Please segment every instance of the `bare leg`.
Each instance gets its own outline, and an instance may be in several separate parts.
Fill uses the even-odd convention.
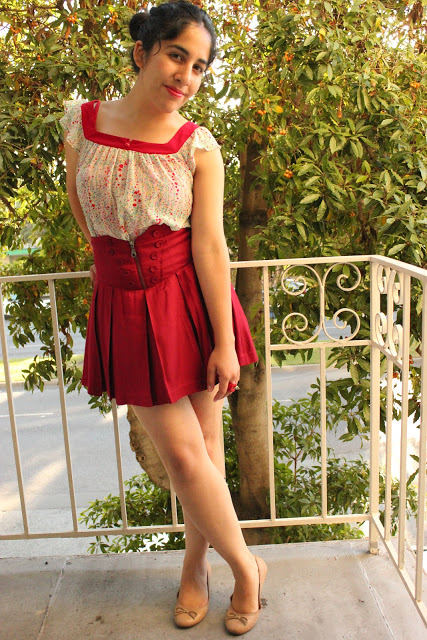
[[[209,547],[209,543],[196,527],[186,510],[183,510],[184,514],[186,550],[184,560],[180,586],[179,600],[182,606],[197,608],[205,604],[207,597],[207,585],[206,581],[207,567],[206,553]],[[216,387],[212,393],[206,391],[189,396],[192,405],[200,424],[208,455],[220,472],[225,478],[225,465],[222,447],[222,413],[223,401],[213,402],[213,398],[217,391]],[[207,401],[210,395],[211,401]]]
[[[247,547],[233,506],[229,490],[223,476],[208,455],[200,423],[189,397],[184,397],[175,403],[148,408],[133,406],[135,412],[142,422],[153,440],[172,482],[183,508],[189,515],[196,528],[202,535],[230,565],[236,581],[233,599],[233,607],[238,611],[249,612],[258,610],[258,570],[254,557]],[[213,403],[207,393],[205,402]]]

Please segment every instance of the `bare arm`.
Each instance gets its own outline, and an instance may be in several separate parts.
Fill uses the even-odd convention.
[[[228,382],[237,382],[241,373],[236,353],[232,321],[232,312],[230,288],[230,261],[223,228],[224,169],[220,150],[209,151],[197,150],[196,155],[196,169],[193,188],[193,206],[191,222],[192,230],[192,252],[195,267],[214,333],[215,346],[208,364],[207,381],[209,390],[214,389],[215,375],[218,374],[220,385],[214,400],[219,400],[227,395]]]
[[[74,216],[89,244],[91,244],[91,236],[85,220],[84,214],[77,194],[76,179],[78,157],[78,153],[66,140],[64,143],[65,148],[66,166],[66,186],[71,209]]]

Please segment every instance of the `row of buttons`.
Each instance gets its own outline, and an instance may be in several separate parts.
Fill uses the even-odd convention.
[[[151,279],[151,284],[157,284],[160,280],[159,276],[154,275]],[[159,237],[161,234],[160,230],[154,229],[152,233],[152,237]],[[158,252],[154,252],[149,256],[153,260],[158,260]],[[154,245],[156,248],[160,248],[163,244],[163,241],[157,240]],[[149,269],[151,273],[155,273],[158,269],[158,267],[153,265]],[[115,250],[112,248],[110,248],[107,253],[111,256],[115,255]],[[130,271],[126,269],[122,271],[122,275],[128,275]],[[135,282],[131,280],[128,283],[129,286],[135,286]],[[122,258],[120,261],[120,265],[122,265],[126,262]],[[115,242],[111,239],[109,241],[110,247]],[[125,143],[126,146],[130,145],[130,140]]]
[[[157,276],[153,276],[151,279],[151,283],[153,284],[157,284],[160,280],[161,279]],[[152,233],[153,237],[155,237],[155,238],[160,236],[160,230],[158,229],[154,229]],[[164,243],[159,240],[157,241],[156,241],[154,245],[156,248],[160,248],[163,244]],[[151,259],[153,260],[157,260],[158,258],[158,253],[154,251],[151,255]],[[153,265],[153,266],[150,267],[150,272],[154,273],[155,272],[157,271],[157,267]]]

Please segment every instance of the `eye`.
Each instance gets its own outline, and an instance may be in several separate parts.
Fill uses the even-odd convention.
[[[171,57],[181,60],[183,59],[182,55],[179,53],[174,52],[170,54],[171,56]]]

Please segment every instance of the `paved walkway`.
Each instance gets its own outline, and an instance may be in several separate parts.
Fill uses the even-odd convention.
[[[183,551],[87,556],[20,558],[4,558],[0,560],[0,640],[170,640],[187,638],[201,640],[219,640],[233,637],[224,629],[223,620],[233,586],[232,574],[223,559],[212,548],[208,553],[212,568],[210,609],[206,618],[200,625],[188,630],[177,629],[173,623],[172,613],[182,565]],[[394,566],[383,548],[378,556],[369,554],[367,540],[263,546],[251,548],[268,562],[269,571],[262,595],[263,609],[258,624],[247,636],[252,640],[426,640],[427,632]],[[412,554],[407,552],[407,569],[411,572],[413,564]]]

